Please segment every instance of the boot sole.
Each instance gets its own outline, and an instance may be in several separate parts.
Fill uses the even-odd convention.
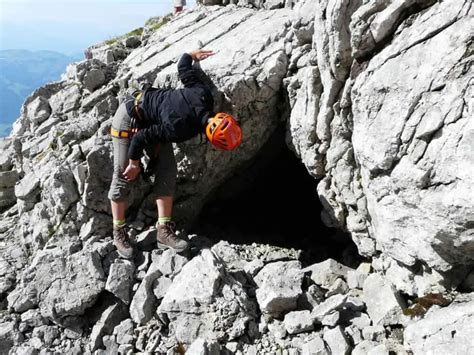
[[[164,244],[157,242],[157,244],[158,248],[163,250],[170,249],[174,250],[179,253],[184,251],[188,249],[188,247],[186,247],[183,249],[174,248],[165,244]]]

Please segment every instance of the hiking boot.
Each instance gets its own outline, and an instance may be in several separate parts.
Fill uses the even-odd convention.
[[[188,248],[188,242],[184,240],[179,238],[175,233],[175,224],[172,222],[168,222],[164,224],[156,224],[157,232],[157,244],[158,248],[163,249],[169,248],[177,251],[178,252],[182,252]]]
[[[132,244],[131,240],[125,228],[124,227],[120,228],[114,227],[113,230],[114,244],[116,248],[118,253],[122,258],[129,259],[133,258],[134,254],[134,248]]]

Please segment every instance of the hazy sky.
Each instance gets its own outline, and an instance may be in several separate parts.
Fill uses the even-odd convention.
[[[24,49],[37,50],[42,49],[53,50],[65,53],[80,53],[90,45],[123,34],[143,25],[147,19],[154,16],[163,15],[172,11],[172,0],[16,0],[0,0],[0,49]],[[188,7],[195,7],[195,0],[187,0]]]

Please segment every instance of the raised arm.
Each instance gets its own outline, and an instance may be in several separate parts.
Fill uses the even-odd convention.
[[[178,63],[178,74],[179,78],[185,87],[190,87],[198,83],[202,83],[199,75],[192,65],[193,60],[198,61],[203,60],[214,54],[213,50],[208,50],[198,49],[200,50],[195,50],[189,53],[184,53],[180,59]]]

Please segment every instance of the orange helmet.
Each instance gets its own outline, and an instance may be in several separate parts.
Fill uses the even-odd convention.
[[[206,135],[210,142],[216,147],[220,149],[227,150],[232,150],[236,148],[241,144],[242,136],[242,132],[240,126],[233,116],[229,114],[225,113],[218,113],[212,118],[211,118],[206,128]]]

